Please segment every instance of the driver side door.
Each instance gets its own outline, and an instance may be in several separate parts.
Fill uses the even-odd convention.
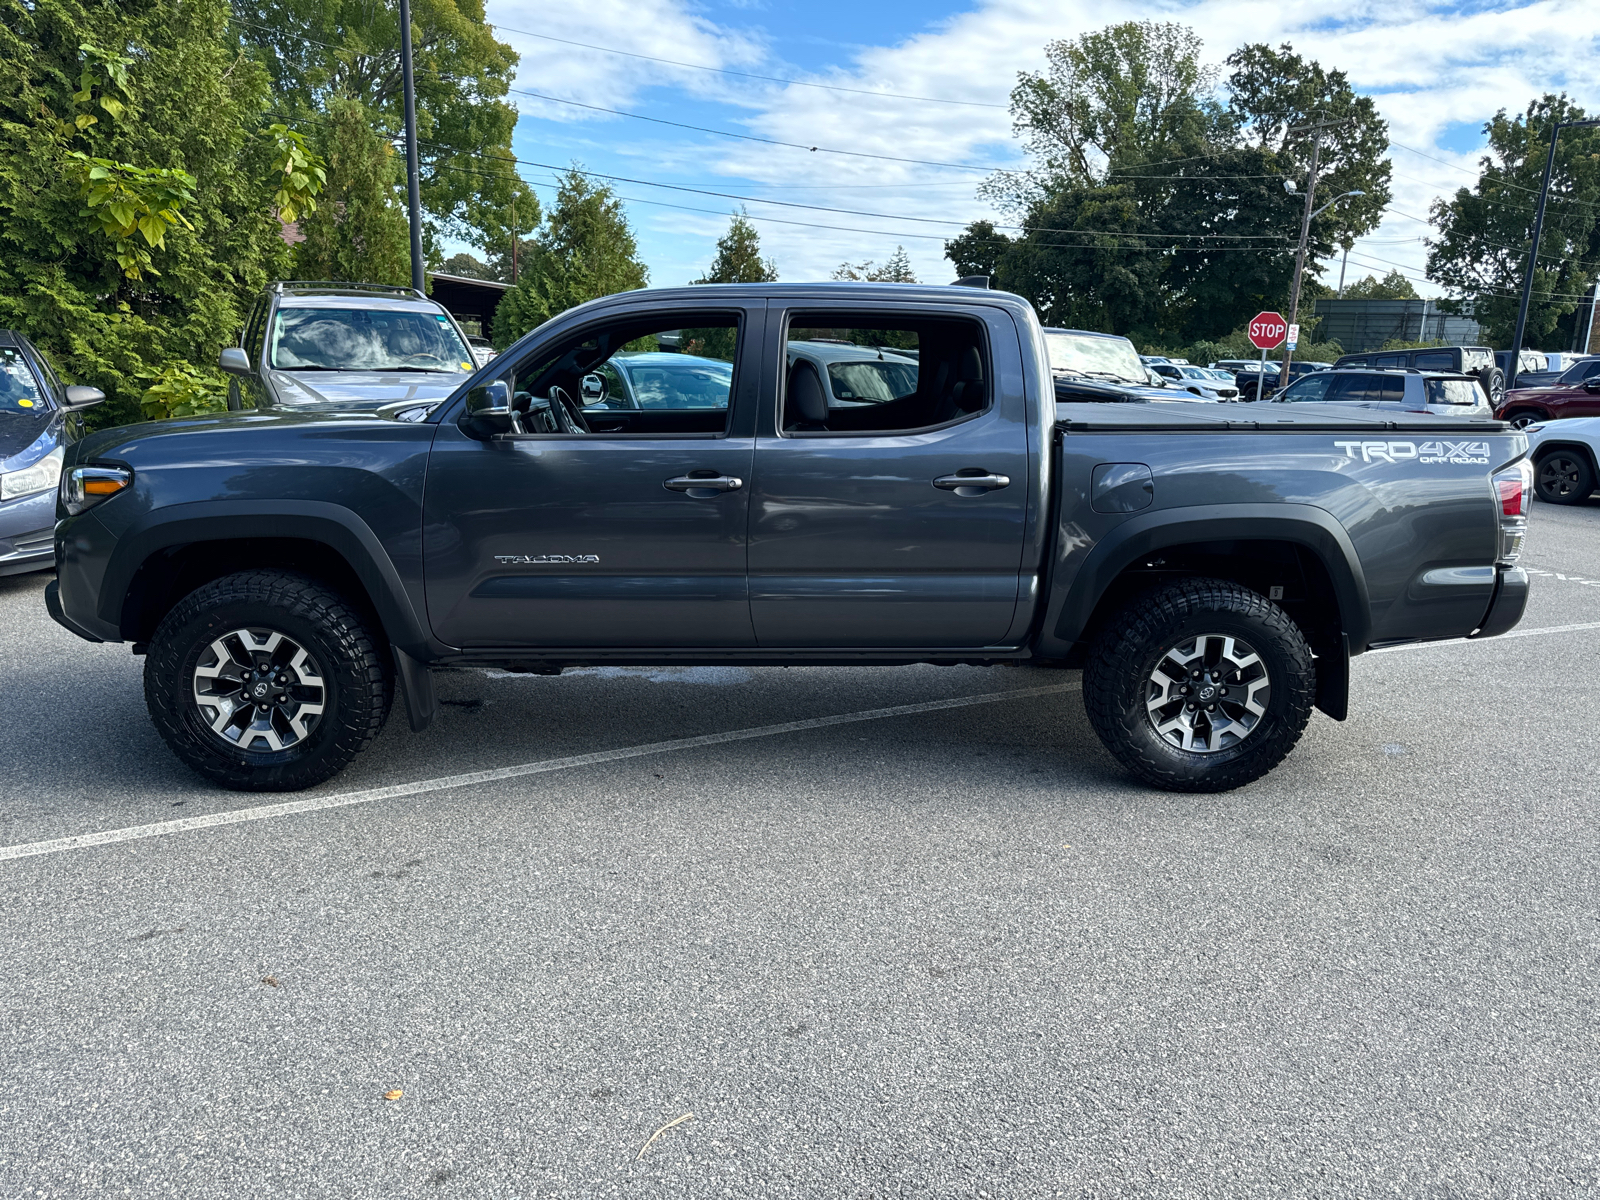
[[[710,310],[668,304],[601,318],[500,356],[508,362],[501,373],[524,409],[512,431],[484,439],[447,415],[434,441],[425,489],[424,554],[428,611],[436,638],[461,649],[569,647],[734,647],[755,645],[747,591],[746,542],[764,300]],[[697,387],[711,377],[727,379],[725,391],[694,407],[630,408],[608,385],[632,365],[613,361],[620,356],[649,357],[652,372],[684,375]],[[661,336],[697,326],[726,330],[714,349],[693,356],[669,349],[688,340]],[[580,429],[554,411],[550,388],[560,388],[580,416]],[[608,379],[602,395],[595,375]]]

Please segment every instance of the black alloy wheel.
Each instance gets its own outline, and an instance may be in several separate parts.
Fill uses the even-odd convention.
[[[1585,502],[1595,489],[1595,475],[1590,463],[1576,450],[1558,449],[1542,457],[1536,463],[1535,490],[1539,499],[1552,504],[1573,505]]]

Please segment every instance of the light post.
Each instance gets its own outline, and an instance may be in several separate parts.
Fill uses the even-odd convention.
[[[419,293],[425,293],[425,282],[420,204],[420,186],[416,129],[416,113],[410,11],[410,0],[399,0],[406,154],[407,158],[408,212],[410,233],[412,287]]]
[[[1530,301],[1539,244],[1558,137],[1561,130],[1567,128],[1600,127],[1600,119],[1555,123],[1551,132],[1550,145],[1537,207],[1528,262],[1525,272],[1513,341],[1510,350],[1504,387],[1508,391],[1515,386]]]
[[[1314,144],[1310,170],[1311,174],[1310,186],[1306,193],[1305,211],[1296,256],[1294,277],[1292,282],[1288,323],[1292,326],[1298,323],[1298,307],[1310,225],[1315,218],[1345,199],[1365,195],[1363,190],[1353,190],[1342,193],[1315,210],[1311,209],[1315,188],[1315,180],[1320,139]],[[1280,375],[1280,386],[1287,386],[1289,369],[1292,362],[1293,352],[1286,337]],[[1296,190],[1292,180],[1285,180],[1285,188],[1292,194]]]

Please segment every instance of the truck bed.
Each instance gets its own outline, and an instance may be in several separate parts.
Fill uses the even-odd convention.
[[[1056,428],[1071,433],[1184,431],[1189,432],[1266,432],[1275,431],[1342,432],[1361,429],[1431,433],[1477,433],[1481,435],[1508,432],[1505,422],[1477,419],[1454,420],[1430,413],[1362,408],[1329,404],[1276,404],[1269,402],[1248,405],[1174,402],[1149,404],[1056,403]]]

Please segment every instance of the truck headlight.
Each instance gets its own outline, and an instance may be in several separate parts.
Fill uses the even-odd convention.
[[[134,474],[125,468],[91,465],[74,467],[61,478],[59,494],[60,503],[70,515],[77,515],[117,494],[131,485]]]
[[[13,471],[0,474],[0,501],[6,501],[37,493],[54,489],[60,480],[64,456],[63,448],[58,446],[45,456],[29,466]]]
[[[1505,566],[1513,565],[1520,556],[1525,537],[1534,475],[1532,464],[1525,458],[1493,474],[1492,486],[1498,508],[1499,528],[1499,550],[1496,563]]]

